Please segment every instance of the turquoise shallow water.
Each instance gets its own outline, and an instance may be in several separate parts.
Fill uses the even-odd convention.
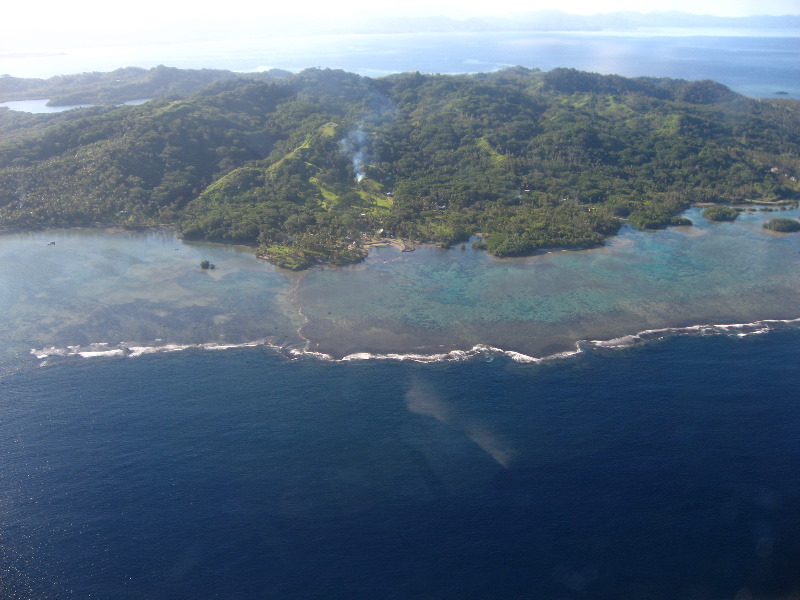
[[[424,247],[406,254],[389,247],[375,249],[364,263],[346,268],[322,268],[299,274],[282,271],[256,258],[250,248],[210,244],[181,243],[170,230],[147,232],[61,230],[0,236],[0,299],[5,309],[0,332],[0,355],[5,368],[66,354],[145,351],[200,345],[267,344],[294,351],[311,350],[339,357],[355,353],[435,354],[485,345],[537,357],[573,349],[580,340],[607,340],[651,329],[697,325],[747,323],[764,319],[793,319],[800,316],[800,236],[770,233],[760,225],[776,213],[746,212],[734,223],[706,223],[695,208],[686,214],[696,225],[647,233],[626,228],[603,247],[581,251],[554,252],[521,259],[496,259],[481,251]],[[213,271],[198,268],[204,258],[218,265]],[[797,210],[780,213],[798,217]]]
[[[231,344],[269,339],[279,345],[296,334],[295,318],[278,299],[291,287],[291,278],[255,257],[251,249],[233,246],[181,243],[171,230],[140,232],[90,230],[53,230],[0,236],[0,301],[5,308],[0,333],[0,364],[8,368],[31,361],[31,349],[63,352],[104,349],[91,344],[109,344],[112,349],[123,343],[135,347],[165,346],[172,344]],[[218,266],[213,270],[200,270],[200,261],[209,258]]]
[[[648,329],[715,323],[743,323],[763,319],[790,319],[800,316],[798,265],[800,258],[800,237],[773,234],[760,226],[775,213],[745,213],[734,223],[707,223],[695,208],[686,214],[696,225],[649,233],[625,229],[601,248],[582,251],[556,252],[525,258],[499,260],[471,249],[446,251],[424,247],[412,253],[401,253],[392,248],[379,249],[365,264],[346,270],[319,270],[305,274],[296,296],[309,322],[301,331],[314,342],[311,348],[339,356],[352,352],[434,352],[485,344],[536,356],[574,348],[576,340],[608,339]]]

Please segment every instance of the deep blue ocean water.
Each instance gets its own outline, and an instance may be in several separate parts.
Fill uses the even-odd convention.
[[[747,337],[675,337],[625,350],[599,351],[536,365],[515,363],[502,357],[457,363],[324,362],[313,359],[290,360],[265,349],[178,352],[127,359],[75,359],[13,374],[0,381],[0,595],[4,598],[398,598],[683,599],[780,596],[800,587],[800,331],[785,330]]]

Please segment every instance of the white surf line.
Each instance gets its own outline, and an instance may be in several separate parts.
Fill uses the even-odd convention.
[[[672,327],[651,329],[606,340],[591,340],[585,339],[576,341],[574,350],[568,350],[540,357],[531,356],[520,352],[482,344],[478,344],[467,350],[454,350],[444,353],[421,354],[417,353],[384,353],[356,352],[337,359],[326,353],[303,350],[291,350],[291,354],[296,357],[305,356],[333,362],[348,362],[374,360],[390,360],[426,363],[463,361],[486,355],[504,355],[514,362],[525,363],[538,363],[569,358],[584,353],[586,348],[611,350],[622,349],[645,343],[662,339],[672,335],[729,335],[734,334],[738,337],[762,334],[776,329],[783,325],[800,326],[800,318],[793,319],[766,319],[747,323],[725,324],[700,324],[681,327]]]
[[[108,357],[133,358],[148,354],[178,352],[193,349],[215,351],[255,347],[267,347],[288,358],[300,358],[304,357],[331,362],[350,362],[376,360],[390,360],[423,363],[446,362],[461,362],[484,356],[504,356],[517,363],[537,363],[568,358],[585,352],[585,348],[604,350],[623,349],[675,335],[735,335],[739,337],[762,334],[785,326],[800,327],[800,318],[790,319],[768,319],[745,323],[723,324],[703,324],[680,327],[651,329],[606,340],[578,340],[574,350],[568,350],[540,357],[531,356],[520,352],[482,344],[478,344],[467,350],[456,349],[446,352],[428,354],[416,353],[385,353],[355,352],[338,359],[327,353],[308,350],[309,339],[304,349],[281,347],[265,339],[236,343],[218,343],[143,345],[124,342],[113,346],[106,342],[91,343],[86,346],[72,345],[60,348],[53,346],[40,349],[31,349],[30,353],[41,361],[53,357],[68,357],[97,358]]]
[[[263,346],[280,349],[267,340],[256,340],[242,343],[217,343],[213,342],[193,344],[138,345],[124,342],[113,346],[106,342],[98,342],[89,344],[85,346],[73,345],[62,348],[53,346],[40,349],[33,349],[29,352],[40,360],[52,357],[76,357],[87,358],[118,357],[133,358],[149,354],[185,351],[191,349],[214,350],[226,350],[231,349]]]
[[[671,335],[715,335],[734,334],[739,337],[762,334],[776,329],[783,325],[794,326],[800,326],[800,318],[793,319],[766,319],[745,323],[721,324],[702,324],[680,327],[652,329],[607,340],[585,340],[584,342],[596,348],[609,349],[624,348],[654,340],[662,339]]]

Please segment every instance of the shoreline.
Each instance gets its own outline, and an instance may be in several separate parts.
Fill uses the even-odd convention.
[[[361,245],[365,248],[369,250],[376,247],[386,247],[388,246],[396,248],[402,252],[413,252],[418,246],[435,246],[435,244],[430,244],[417,241],[408,240],[404,240],[401,238],[381,238],[377,239],[371,238],[369,242],[365,242]]]
[[[65,230],[89,231],[93,230],[114,233],[144,231],[173,231],[177,233],[177,226],[169,223],[148,225],[127,225],[111,223],[96,223],[89,225],[53,226],[32,227],[0,226],[0,235],[32,233],[51,231]],[[183,238],[177,238],[183,241]]]
[[[176,223],[167,223],[132,225],[96,222],[92,224],[76,225],[32,227],[6,226],[0,225],[0,235],[62,230],[97,230],[111,233],[156,231],[172,231],[181,243],[203,243],[252,248],[257,258],[268,262],[277,268],[287,271],[295,271],[275,264],[266,257],[258,253],[259,243],[253,242],[182,238]],[[328,263],[317,263],[296,271],[300,272],[321,268],[329,268],[359,264],[367,259],[373,248],[384,247],[393,247],[401,252],[410,253],[422,247],[428,247],[452,250],[461,245],[468,244],[475,238],[481,239],[488,234],[478,233],[471,236],[470,240],[443,247],[436,243],[392,237],[379,238],[366,236],[360,245],[368,253],[358,261],[344,265],[336,265]],[[481,249],[494,259],[503,260],[524,258],[558,252],[578,252],[604,246],[611,240],[619,237],[620,228],[617,232],[604,237],[603,241],[595,245],[570,247],[558,246],[537,249],[529,253],[509,256],[496,256],[485,249]],[[714,206],[725,206],[740,207],[743,211],[758,206],[769,208],[790,206],[800,202],[800,195],[790,197],[772,200],[761,200],[727,204],[712,202],[696,202],[691,204],[690,208],[702,209]],[[683,227],[683,225],[668,225],[662,228],[646,230],[655,231],[677,227]],[[628,224],[627,218],[620,218],[623,224]],[[683,209],[677,216],[687,212]]]
[[[595,294],[583,292],[595,279],[570,280],[557,256],[520,265],[528,279],[520,280],[514,260],[479,258],[480,251],[446,253],[433,243],[413,247],[420,251],[413,257],[402,257],[400,252],[412,245],[402,238],[371,238],[366,248],[384,248],[365,269],[338,270],[320,268],[266,285],[289,323],[278,322],[282,328],[245,326],[247,311],[235,316],[236,306],[211,308],[203,330],[192,336],[176,328],[162,339],[148,330],[87,327],[85,334],[56,328],[19,348],[43,360],[52,357],[131,357],[145,353],[264,345],[290,358],[310,357],[328,361],[385,360],[439,362],[503,355],[518,362],[537,362],[574,355],[589,350],[601,351],[628,347],[674,335],[720,334],[742,336],[800,325],[797,297],[788,293],[798,288],[796,274],[781,267],[755,296],[753,285],[745,285],[746,299],[733,294],[742,286],[719,287],[731,300],[702,296],[692,310],[668,301],[683,298],[680,294],[664,296],[662,303],[634,303],[651,296],[618,299],[601,284]],[[632,264],[627,244],[621,244],[621,258],[611,260],[617,249],[588,251],[590,263],[599,265],[598,278],[608,272],[611,282]],[[129,239],[141,239],[131,228],[115,226],[69,228],[88,232],[99,229],[111,234],[101,247],[113,248]],[[680,273],[665,261],[668,272],[643,278],[655,293]],[[171,263],[174,226],[162,225],[135,229],[171,232],[157,235],[158,243],[166,245]],[[165,269],[164,281],[196,272],[196,265],[181,258],[176,269]],[[499,287],[497,303],[475,308],[485,291],[497,283]],[[500,280],[474,278],[489,263],[504,263],[496,273]],[[688,264],[687,277],[699,277],[717,263]],[[682,248],[686,235],[667,235],[665,249]],[[208,287],[209,294],[239,293],[236,276],[217,292]],[[717,287],[742,280],[738,267],[715,283]],[[504,299],[527,293],[542,293],[543,301]],[[784,256],[796,265],[796,258],[785,254],[782,243],[771,257]],[[738,231],[708,228],[731,240]],[[133,274],[144,282],[150,280],[149,270],[136,270]],[[242,247],[242,260],[256,262],[249,248]],[[743,231],[751,231],[761,218],[753,217]],[[192,274],[186,284],[207,285]],[[137,246],[133,245],[130,260],[138,265]],[[665,250],[655,254],[666,260],[673,255]],[[233,316],[236,329],[222,327]],[[48,234],[40,232],[32,237],[48,241]],[[425,277],[415,278],[418,263]],[[552,300],[557,293],[568,294],[561,300]],[[798,237],[788,246],[797,250]],[[117,239],[113,233],[129,233]],[[594,272],[577,269],[575,274]],[[300,289],[301,280],[310,284]],[[41,286],[29,293],[41,293]]]

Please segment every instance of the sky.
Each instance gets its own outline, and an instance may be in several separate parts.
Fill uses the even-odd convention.
[[[623,11],[652,12],[666,10],[675,10],[697,14],[709,14],[721,16],[745,16],[759,14],[800,14],[800,0],[650,0],[645,3],[640,0],[493,0],[405,0],[401,3],[389,3],[372,0],[305,0],[301,3],[287,2],[253,2],[249,0],[227,0],[223,4],[216,0],[197,0],[193,2],[166,2],[162,0],[138,0],[134,3],[113,3],[106,0],[75,0],[71,2],[60,0],[39,0],[35,2],[12,2],[3,8],[2,29],[11,31],[18,28],[31,29],[36,23],[57,24],[64,28],[74,27],[82,30],[95,23],[124,27],[129,23],[139,25],[163,19],[171,20],[200,18],[215,19],[233,17],[284,15],[308,16],[379,15],[432,15],[465,16],[555,10],[579,14],[591,14]]]
[[[641,0],[605,0],[601,2],[594,0],[494,0],[490,2],[483,0],[404,0],[403,7],[397,5],[391,6],[366,0],[350,0],[349,2],[333,3],[330,8],[334,11],[340,11],[342,6],[350,6],[353,11],[389,13],[397,13],[405,10],[418,14],[476,15],[527,12],[538,10],[557,10],[578,14],[591,14],[624,11],[651,12],[666,10],[675,10],[697,14],[710,14],[722,16],[747,16],[757,14],[800,14],[800,0],[650,0],[646,3]],[[320,7],[324,7],[327,3],[319,2]]]
[[[800,14],[800,0],[651,0],[646,3],[639,0],[536,0],[405,0],[401,3],[389,3],[372,0],[305,0],[301,3],[291,2],[253,2],[249,0],[196,0],[190,3],[185,1],[145,0],[121,3],[104,0],[39,0],[35,2],[11,2],[4,6],[0,29],[0,54],[63,45],[90,45],[93,40],[103,44],[115,40],[125,44],[138,37],[144,40],[167,43],[182,35],[182,31],[204,23],[203,30],[212,30],[215,24],[232,23],[238,20],[249,23],[290,18],[298,24],[309,17],[354,20],[385,16],[430,16],[441,15],[457,18],[551,10],[587,15],[620,11],[649,12],[675,10],[697,14],[732,16]]]

